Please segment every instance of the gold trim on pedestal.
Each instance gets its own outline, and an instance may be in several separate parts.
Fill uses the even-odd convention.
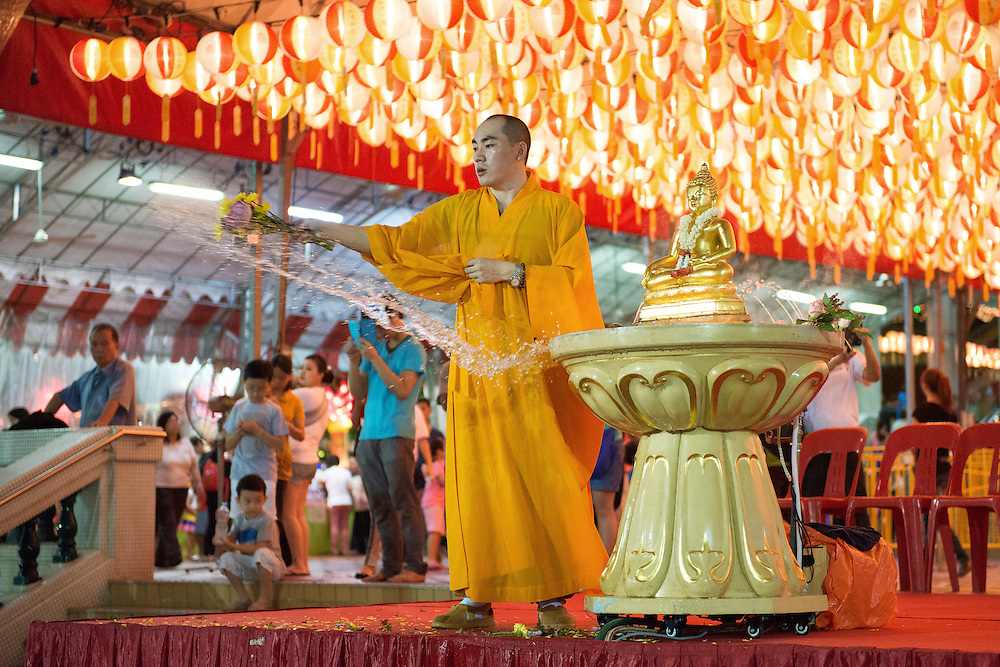
[[[644,304],[640,309],[637,316],[637,322],[648,322],[668,320],[705,321],[720,322],[749,322],[749,318],[746,312],[743,302],[737,296],[727,299],[700,300],[675,302],[658,304]]]

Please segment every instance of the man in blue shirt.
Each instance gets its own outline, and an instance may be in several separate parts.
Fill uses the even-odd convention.
[[[64,405],[72,412],[81,412],[79,426],[84,427],[100,427],[110,425],[134,425],[136,421],[135,392],[135,375],[133,367],[126,361],[119,358],[119,339],[117,330],[111,324],[101,323],[93,327],[89,340],[91,355],[97,366],[83,375],[71,384],[52,396],[45,409],[46,413],[54,414]]]
[[[383,544],[383,570],[362,580],[366,582],[420,583],[424,581],[427,568],[423,556],[426,533],[423,515],[414,485],[414,412],[427,358],[422,346],[402,330],[402,314],[388,309],[390,329],[378,328],[378,339],[375,345],[362,338],[350,351],[349,386],[357,400],[365,399],[365,412],[356,453],[371,512]]]

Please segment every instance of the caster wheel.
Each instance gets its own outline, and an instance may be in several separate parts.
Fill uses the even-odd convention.
[[[663,633],[667,638],[674,639],[680,637],[685,626],[687,620],[685,616],[669,616],[664,619],[663,628]]]
[[[755,639],[761,636],[762,632],[762,627],[759,621],[751,621],[747,623],[745,630],[747,637],[751,639]]]
[[[811,628],[811,624],[803,621],[796,621],[793,627],[793,630],[796,635],[802,636],[806,635],[810,632]]]
[[[596,636],[596,639],[606,641],[619,641],[623,639],[622,635],[629,630],[633,629],[633,620],[626,617],[613,617],[612,620],[602,624]]]
[[[676,625],[667,625],[664,629],[664,635],[668,638],[673,639],[677,638],[680,634],[680,629]]]

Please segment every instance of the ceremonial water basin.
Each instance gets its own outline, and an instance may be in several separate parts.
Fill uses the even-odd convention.
[[[641,436],[617,541],[601,580],[604,596],[588,597],[587,608],[598,613],[690,614],[781,613],[825,610],[827,599],[810,586],[791,551],[757,433],[788,423],[805,408],[827,378],[827,361],[843,349],[840,334],[826,334],[811,326],[707,323],[703,324],[651,324],[574,333],[552,339],[551,354],[567,369],[571,385],[596,416],[618,429]]]

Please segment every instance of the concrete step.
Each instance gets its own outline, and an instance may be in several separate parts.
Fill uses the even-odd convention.
[[[446,584],[389,584],[333,583],[311,580],[285,580],[276,585],[276,607],[284,608],[362,606],[368,605],[452,600],[453,596]],[[206,611],[225,611],[237,601],[231,585],[219,573],[217,581],[192,581],[110,582],[106,604],[112,609],[168,609]]]
[[[90,609],[78,608],[72,608],[68,610],[66,615],[68,620],[85,620],[135,618],[158,616],[173,616],[201,614],[205,610],[190,610],[174,609],[127,607],[99,607]]]

